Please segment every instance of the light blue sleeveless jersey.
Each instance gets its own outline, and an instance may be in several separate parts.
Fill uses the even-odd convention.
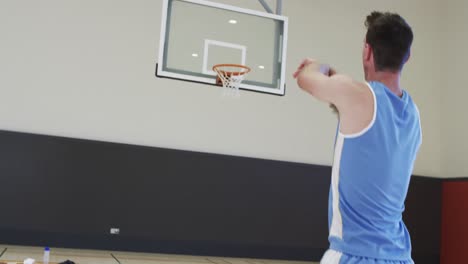
[[[369,86],[374,96],[374,118],[370,125],[360,133],[347,135],[338,132],[335,145],[334,162],[332,172],[332,181],[329,200],[329,225],[330,231],[329,240],[331,249],[351,255],[378,259],[407,261],[411,259],[411,245],[409,233],[402,220],[402,214],[415,159],[422,139],[419,115],[418,109],[408,94],[404,92],[401,98],[395,95],[380,82],[370,82]]]

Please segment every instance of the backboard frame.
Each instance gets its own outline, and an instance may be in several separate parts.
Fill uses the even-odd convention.
[[[283,22],[283,34],[280,43],[280,51],[279,58],[281,65],[279,81],[279,88],[273,88],[243,83],[241,85],[239,89],[257,92],[285,96],[286,69],[287,39],[288,41],[288,18],[284,16],[262,12],[224,4],[203,0],[176,0],[179,1],[202,5],[246,14],[269,18]],[[163,66],[165,61],[165,49],[167,33],[167,23],[169,8],[169,0],[163,0],[160,37],[158,64],[156,68],[156,76],[192,82],[216,85],[216,78],[209,78],[180,73],[173,72],[165,70]]]

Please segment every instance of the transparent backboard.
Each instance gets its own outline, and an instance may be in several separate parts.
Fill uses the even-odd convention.
[[[201,0],[163,0],[163,10],[160,47],[157,71],[157,76],[211,84],[216,84],[216,74],[211,68],[217,64],[240,64],[249,66],[252,70],[243,81],[240,87],[242,89],[281,95],[285,94],[285,75],[287,32],[287,18],[282,16]]]

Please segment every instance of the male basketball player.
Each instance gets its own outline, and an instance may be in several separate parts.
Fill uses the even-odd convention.
[[[313,60],[307,59],[301,64],[294,75],[299,86],[313,96],[336,107],[339,117],[339,127],[336,140],[329,201],[329,237],[330,247],[321,260],[321,264],[366,263],[378,264],[403,263],[412,263],[410,236],[402,220],[402,213],[414,162],[421,143],[421,131],[418,109],[408,93],[400,85],[400,77],[404,64],[409,60],[413,34],[410,26],[398,14],[374,12],[366,18],[367,33],[363,50],[363,61],[366,83],[361,83],[343,75],[337,74]]]

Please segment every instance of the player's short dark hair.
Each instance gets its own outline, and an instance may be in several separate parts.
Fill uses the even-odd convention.
[[[396,72],[400,71],[410,55],[410,50],[413,40],[413,33],[411,28],[405,20],[398,14],[386,12],[384,13],[375,11],[366,17],[365,25],[367,29],[366,40],[373,50],[374,62],[377,71],[389,71]]]

